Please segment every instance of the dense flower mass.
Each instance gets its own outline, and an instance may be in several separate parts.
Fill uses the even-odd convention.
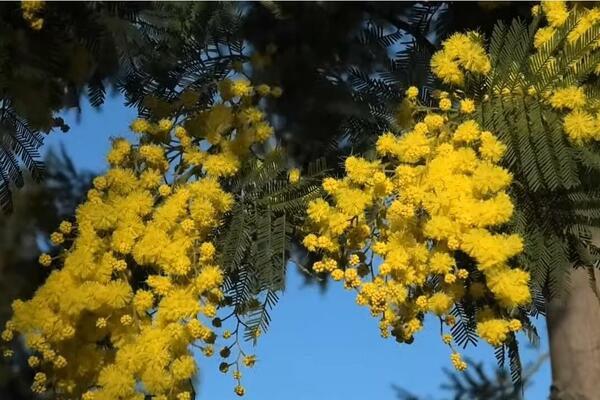
[[[303,243],[310,251],[319,252],[323,258],[313,265],[314,272],[323,273],[357,291],[357,302],[370,308],[372,314],[379,317],[382,336],[394,335],[397,340],[410,342],[423,325],[424,315],[433,314],[450,325],[456,321],[451,311],[456,304],[474,307],[476,331],[480,338],[494,346],[503,345],[523,328],[522,310],[531,300],[528,272],[517,266],[515,257],[523,250],[523,238],[507,231],[514,207],[508,192],[513,176],[499,165],[507,148],[493,133],[483,128],[477,120],[482,104],[494,96],[526,96],[562,117],[564,133],[574,145],[600,139],[600,107],[593,89],[600,67],[594,69],[600,42],[591,32],[600,24],[600,9],[550,0],[533,8],[533,13],[542,24],[534,36],[533,50],[529,57],[531,69],[547,67],[549,76],[539,81],[516,80],[512,87],[493,86],[495,72],[480,36],[474,33],[454,33],[431,59],[432,72],[445,84],[459,89],[450,93],[440,92],[438,108],[414,107],[412,127],[400,136],[390,133],[382,134],[376,144],[378,158],[368,159],[352,156],[345,161],[345,178],[325,180],[323,186],[329,197],[313,201],[308,208],[308,232]],[[407,100],[416,105],[419,92],[413,86],[406,91]],[[451,357],[455,367],[462,371],[467,365],[454,351]],[[555,67],[568,71],[564,77],[553,79]],[[490,79],[479,82],[467,78],[487,75]],[[452,345],[452,335],[442,334],[443,342]]]
[[[47,254],[40,255],[40,264],[55,267],[44,284],[29,301],[14,301],[14,315],[1,336],[6,342],[21,334],[32,354],[28,363],[37,371],[32,388],[35,392],[52,391],[54,398],[98,400],[137,399],[191,399],[190,381],[197,369],[190,346],[200,347],[207,356],[212,354],[217,335],[204,321],[215,317],[224,297],[221,287],[224,280],[213,235],[234,203],[234,196],[224,190],[221,178],[235,175],[252,144],[267,140],[272,132],[261,111],[253,105],[254,88],[246,81],[225,81],[221,93],[223,101],[205,110],[187,115],[183,121],[164,119],[154,122],[138,118],[130,128],[141,135],[138,145],[116,138],[107,159],[111,167],[105,174],[96,178],[85,202],[79,206],[72,222],[63,222],[51,238],[53,244],[64,246],[64,250],[54,258]],[[238,386],[242,353],[237,361],[227,365],[236,365]],[[251,367],[256,359],[246,355],[243,364]],[[173,166],[169,160],[181,160]],[[229,356],[229,346],[222,356]]]
[[[466,301],[479,307],[477,330],[481,338],[495,346],[503,344],[512,333],[521,329],[520,320],[510,317],[511,311],[530,302],[529,274],[511,262],[523,249],[521,236],[503,232],[502,228],[511,218],[514,206],[507,192],[512,175],[498,164],[506,148],[491,132],[482,130],[477,122],[465,116],[472,112],[470,100],[461,103],[461,113],[428,111],[423,115],[418,115],[410,130],[399,136],[388,132],[380,136],[376,145],[378,158],[371,160],[350,155],[345,161],[345,177],[340,179],[328,178],[322,184],[329,198],[311,201],[308,208],[308,232],[302,243],[311,251],[319,252],[323,257],[312,266],[315,272],[329,274],[335,281],[343,281],[346,288],[356,290],[358,304],[369,307],[372,315],[379,318],[382,336],[394,335],[399,342],[411,342],[415,334],[422,329],[425,313],[437,316],[448,325],[454,324],[456,318],[451,313],[455,304]],[[464,370],[466,365],[458,353],[452,352],[452,361],[457,369]],[[442,340],[451,346],[452,337],[445,333]]]
[[[444,83],[458,86],[462,86],[464,82],[466,72],[477,74],[486,74],[490,71],[491,67],[490,61],[482,45],[481,40],[478,34],[473,31],[467,34],[459,33],[454,34],[442,44],[442,50],[435,53],[431,60],[431,64],[432,70]]]

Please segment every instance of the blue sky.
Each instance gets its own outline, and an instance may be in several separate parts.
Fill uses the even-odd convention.
[[[247,390],[246,398],[250,400],[360,400],[368,399],[391,400],[396,398],[392,385],[396,385],[416,394],[427,395],[436,400],[450,397],[438,387],[445,379],[442,368],[451,368],[448,350],[440,341],[438,321],[430,320],[412,345],[401,345],[392,340],[380,339],[376,320],[371,317],[367,309],[357,306],[354,294],[344,290],[338,285],[330,285],[330,289],[322,294],[317,286],[303,286],[303,280],[294,266],[288,268],[287,288],[272,315],[271,329],[263,336],[255,350],[248,345],[249,353],[256,353],[259,361],[253,369],[243,371],[243,383]],[[79,119],[75,111],[66,112],[61,115],[72,128],[68,133],[55,132],[48,137],[43,148],[44,152],[63,143],[77,167],[99,172],[105,169],[104,157],[110,146],[110,137],[129,135],[127,126],[136,115],[135,110],[124,107],[122,97],[109,98],[100,112],[85,103]],[[198,399],[226,400],[239,398],[233,393],[234,382],[230,375],[224,375],[218,371],[219,357],[208,359],[201,357],[197,388]],[[534,378],[534,384],[525,392],[525,399],[547,399],[550,383],[550,365],[546,361]],[[520,338],[524,363],[535,360],[548,349],[545,321],[540,320],[537,324],[541,337],[540,349],[528,349],[526,337]],[[466,349],[465,355],[492,368],[495,364],[493,349],[485,343],[476,348]]]

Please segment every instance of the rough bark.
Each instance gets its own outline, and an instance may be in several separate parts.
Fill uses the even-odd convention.
[[[552,378],[551,400],[600,400],[600,301],[596,294],[600,291],[599,281],[600,277],[597,271],[579,268],[572,271],[570,287],[564,299],[549,302],[547,310],[547,324],[549,336]],[[596,293],[593,288],[595,285]]]

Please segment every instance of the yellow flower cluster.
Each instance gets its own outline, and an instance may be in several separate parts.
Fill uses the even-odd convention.
[[[492,313],[491,315],[488,309],[480,313],[480,319],[477,325],[477,331],[478,335],[489,343],[494,346],[500,345],[506,341],[509,333],[517,331],[521,329],[522,325],[520,321],[516,319],[508,320],[494,318]]]
[[[52,236],[52,243],[67,246],[55,260],[43,253],[39,262],[46,267],[53,263],[57,267],[29,301],[14,301],[14,313],[1,337],[7,342],[19,333],[33,354],[28,363],[38,370],[32,388],[36,393],[51,389],[57,398],[99,400],[132,399],[190,399],[190,381],[197,369],[190,346],[200,346],[207,355],[212,354],[216,333],[201,321],[205,318],[214,318],[224,299],[221,287],[225,277],[217,262],[218,256],[213,236],[234,201],[233,195],[224,190],[220,178],[234,174],[253,143],[266,140],[272,131],[250,97],[223,102],[197,114],[187,115],[182,125],[166,119],[155,123],[142,119],[134,121],[131,129],[142,134],[139,144],[133,145],[124,139],[116,139],[107,158],[111,167],[104,175],[96,178],[85,202],[78,207],[73,223],[63,222]],[[228,82],[242,97],[253,92],[253,88],[246,83]],[[182,161],[172,170],[169,159]],[[246,358],[245,365],[252,366],[256,358]]]
[[[572,13],[576,13],[576,20],[574,26],[567,33],[567,44],[572,45],[580,39],[596,24],[600,21],[600,10],[596,7],[582,7],[578,9],[573,8],[569,9],[566,1],[542,1],[540,6],[534,6],[532,10],[532,14],[537,17],[543,14],[549,25],[538,29],[534,37],[534,46],[539,49],[545,44],[554,38],[554,35],[558,32],[560,28],[564,27],[567,20]],[[594,49],[598,48],[599,42],[595,39],[591,44]]]
[[[23,19],[28,23],[31,29],[36,30],[41,30],[43,26],[44,20],[38,15],[44,10],[45,6],[45,1],[31,0],[21,1],[21,7]]]
[[[550,26],[555,28],[562,26],[568,17],[568,12],[565,1],[542,1],[541,6],[542,10],[547,19]]]
[[[592,28],[597,28],[600,23],[600,8],[594,7],[586,8],[573,6],[570,10],[565,1],[543,1],[540,8],[549,25],[539,28],[534,37],[534,44],[538,52],[544,52],[553,51],[549,55],[555,58],[561,58],[560,53],[567,50],[586,38]],[[557,87],[544,93],[547,102],[554,108],[565,112],[563,123],[563,129],[571,141],[576,144],[581,145],[593,140],[600,140],[600,104],[587,96],[587,85],[577,85],[566,79],[566,86]],[[591,52],[597,51],[600,47],[600,40],[596,39],[585,45],[585,53],[579,61],[573,61],[569,67],[575,72],[593,56]],[[569,24],[565,22],[571,16],[574,23],[572,27],[567,27],[566,40],[554,49],[547,49],[542,47]],[[600,74],[600,63],[594,71],[596,75]],[[585,81],[584,77],[579,77],[578,80]]]
[[[298,168],[294,168],[290,170],[288,176],[289,182],[292,184],[297,184],[300,180],[301,173],[299,169]]]
[[[525,271],[511,266],[511,259],[524,249],[520,235],[501,233],[500,228],[510,220],[514,206],[506,191],[512,180],[512,175],[498,164],[506,148],[490,131],[482,131],[477,122],[457,113],[438,114],[431,111],[419,116],[410,129],[399,137],[391,133],[382,134],[376,143],[377,159],[371,160],[350,155],[345,162],[345,177],[340,179],[326,178],[322,184],[330,200],[316,199],[308,205],[307,233],[303,242],[309,251],[319,252],[323,258],[312,266],[315,272],[329,274],[335,280],[343,281],[346,288],[357,290],[357,303],[369,307],[373,316],[380,317],[381,336],[393,335],[400,342],[411,342],[415,333],[422,329],[425,313],[432,313],[451,326],[455,319],[450,313],[455,303],[465,300],[489,307],[480,315],[477,329],[481,338],[495,346],[505,341],[509,333],[520,329],[519,321],[508,317],[510,311],[530,303],[529,274]],[[458,354],[453,352],[452,360],[457,369],[462,370],[467,367]],[[451,344],[452,338],[444,335],[443,342]]]
[[[432,70],[444,83],[457,86],[463,86],[465,78],[465,72],[485,75],[490,71],[491,67],[490,61],[482,45],[481,37],[476,32],[470,32],[466,34],[460,33],[455,33],[442,43],[442,49],[434,54],[431,60],[431,66]]]

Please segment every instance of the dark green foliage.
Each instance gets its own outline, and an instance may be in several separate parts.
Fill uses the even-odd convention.
[[[137,107],[143,117],[148,115],[147,107],[157,100],[169,102],[177,98],[184,90],[197,92],[200,96],[199,100],[200,104],[210,104],[214,95],[215,83],[222,79],[232,71],[232,62],[245,60],[243,42],[240,36],[240,14],[235,4],[223,2],[203,2],[187,3],[174,2],[170,3],[157,3],[156,9],[143,13],[144,24],[134,28],[133,34],[140,36],[139,43],[126,50],[135,52],[133,55],[126,53],[121,56],[122,77],[117,86],[124,95],[128,105]]]
[[[21,184],[19,165],[24,164],[35,177],[42,177],[43,171],[36,154],[45,133],[54,128],[69,129],[54,113],[66,108],[78,107],[81,96],[87,96],[93,106],[100,107],[110,90],[116,88],[124,94],[129,105],[138,107],[142,115],[159,100],[170,102],[184,90],[196,90],[203,105],[211,100],[215,82],[225,76],[235,61],[247,61],[249,53],[264,52],[270,44],[278,48],[264,68],[243,68],[255,81],[283,86],[286,96],[269,105],[270,113],[278,115],[280,138],[290,154],[301,164],[325,155],[334,168],[338,157],[352,150],[364,151],[378,133],[390,127],[395,106],[409,84],[431,84],[428,61],[440,40],[450,32],[473,26],[473,20],[463,16],[477,12],[477,26],[487,33],[496,18],[523,13],[527,5],[513,3],[499,7],[481,6],[477,3],[294,3],[255,3],[197,2],[137,3],[117,2],[47,3],[41,14],[45,22],[41,31],[31,30],[23,19],[18,1],[0,5],[0,104],[3,110],[0,191],[0,204],[10,210],[10,188]]]
[[[433,82],[429,69],[429,59],[439,46],[440,41],[453,31],[468,28],[480,28],[488,32],[498,17],[511,18],[528,10],[527,4],[506,4],[502,7],[480,7],[479,3],[412,2],[388,3],[367,2],[345,3],[281,3],[265,5],[252,2],[244,19],[244,35],[256,50],[264,52],[271,43],[278,49],[271,57],[273,62],[262,69],[253,71],[253,76],[260,81],[281,85],[286,93],[282,98],[270,105],[270,112],[281,116],[281,130],[287,134],[282,138],[290,156],[302,162],[326,155],[329,165],[335,168],[340,155],[364,152],[380,133],[393,127],[395,114],[406,89],[409,85],[425,86],[424,92],[429,93]],[[482,18],[476,20],[464,17],[475,13]]]
[[[39,181],[44,173],[44,169],[43,165],[39,160],[38,148],[42,145],[42,135],[36,130],[31,128],[25,120],[21,120],[15,113],[8,101],[2,101],[2,107],[0,110],[0,164],[2,168],[0,171],[0,207],[6,210],[13,210],[12,197],[10,189],[12,185],[19,188],[23,186],[24,182],[21,169],[21,161],[26,167],[35,181]]]
[[[268,83],[274,76],[285,91],[285,96],[272,105],[272,112],[282,116],[283,128],[291,133],[283,138],[290,156],[303,162],[321,156],[327,156],[329,165],[335,166],[338,157],[351,151],[364,151],[373,141],[377,134],[389,128],[396,106],[403,97],[409,71],[427,71],[426,63],[418,66],[410,63],[419,55],[408,56],[416,47],[430,53],[436,48],[430,44],[424,49],[422,32],[428,29],[424,19],[432,16],[441,5],[417,7],[410,3],[383,4],[379,3],[356,3],[348,4],[324,3],[299,4],[279,3],[283,19],[274,18],[258,6],[252,8],[247,22],[248,36],[258,49],[264,49],[270,43],[274,43],[278,50],[273,56],[273,64],[256,74],[259,78],[264,76]],[[419,35],[419,45],[403,51],[412,37],[407,30]],[[255,24],[255,19],[265,21],[262,25]],[[267,31],[257,26],[270,26]],[[392,18],[403,23],[391,23]]]
[[[11,210],[11,188],[22,186],[21,166],[25,166],[36,181],[43,177],[43,165],[39,160],[38,149],[42,145],[44,134],[55,128],[68,130],[62,119],[53,117],[55,113],[67,108],[79,107],[80,98],[85,95],[94,107],[101,107],[110,89],[122,91],[129,105],[138,107],[142,115],[147,115],[149,106],[156,105],[158,100],[171,101],[185,89],[198,91],[200,104],[205,105],[212,100],[215,84],[230,71],[232,61],[242,58],[242,42],[239,38],[239,17],[236,5],[229,3],[134,3],[116,2],[46,3],[41,15],[45,19],[41,31],[32,30],[22,18],[19,1],[0,4],[0,206],[5,210]]]
[[[276,151],[271,153],[263,160],[248,161],[243,167],[241,176],[230,182],[230,189],[237,197],[236,205],[228,217],[223,231],[218,233],[222,257],[219,263],[226,272],[225,292],[234,308],[234,313],[245,329],[245,337],[249,340],[266,331],[270,321],[269,312],[278,300],[278,294],[285,289],[285,272],[293,234],[297,236],[307,202],[321,194],[319,182],[325,167],[319,162],[309,168],[307,175],[297,184],[288,184],[286,161],[282,153]]]
[[[39,181],[44,175],[43,163],[39,159],[38,149],[42,145],[44,134],[55,128],[69,130],[61,118],[55,118],[55,113],[66,108],[77,107],[81,96],[87,91],[93,106],[101,106],[106,92],[104,81],[108,79],[114,80],[119,70],[119,61],[116,38],[108,29],[116,24],[131,25],[140,9],[144,7],[144,3],[47,3],[41,14],[45,22],[41,31],[32,30],[22,16],[19,2],[5,2],[0,5],[0,207],[5,210],[12,210],[11,188],[23,186],[22,167],[26,168],[34,181]]]
[[[452,327],[451,331],[453,338],[458,345],[464,347],[471,345],[477,345],[478,341],[478,336],[475,330],[476,329],[475,310],[472,304],[468,303],[460,304],[461,303],[455,305],[451,313],[456,319],[456,324]]]

